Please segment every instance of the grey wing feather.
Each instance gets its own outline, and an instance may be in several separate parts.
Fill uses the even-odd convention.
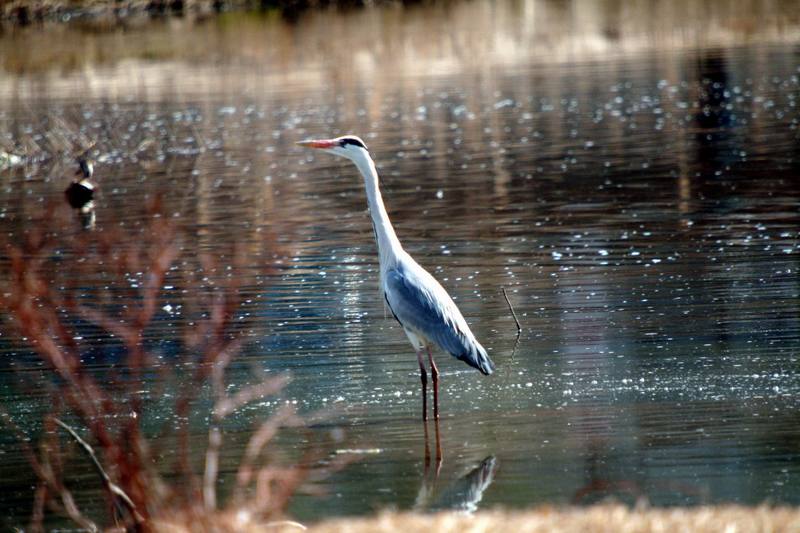
[[[445,291],[430,275],[419,267],[418,271],[399,266],[390,270],[385,274],[386,300],[396,319],[404,326],[434,342],[455,357],[478,369],[485,374],[491,374],[493,365],[484,349],[474,338],[459,311]]]

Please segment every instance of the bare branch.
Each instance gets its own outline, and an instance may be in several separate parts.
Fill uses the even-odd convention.
[[[93,448],[84,440],[68,425],[58,418],[54,418],[55,422],[69,433],[82,447],[92,461],[95,468],[102,479],[107,489],[117,498],[123,502],[138,524],[144,520],[139,513],[131,499],[119,486],[112,482],[110,478],[100,463]]]
[[[290,405],[284,405],[269,417],[255,432],[248,443],[237,473],[237,492],[241,498],[241,492],[251,481],[253,477],[253,466],[264,447],[275,435],[280,427],[285,424],[297,425],[300,421],[296,416],[295,409]]]
[[[0,276],[9,286],[0,291],[0,308],[38,357],[58,376],[58,387],[53,387],[54,411],[45,418],[45,429],[36,448],[0,407],[0,421],[10,425],[38,480],[33,500],[30,529],[41,532],[48,509],[66,515],[83,530],[98,531],[98,525],[82,514],[64,479],[66,467],[65,443],[77,443],[89,457],[105,488],[105,499],[118,528],[148,529],[152,518],[180,515],[199,524],[213,524],[221,505],[217,495],[223,439],[222,421],[240,408],[263,397],[276,394],[287,384],[288,376],[270,377],[227,394],[226,373],[243,346],[234,324],[240,304],[238,275],[215,276],[219,268],[214,257],[200,258],[212,282],[205,282],[186,294],[182,305],[204,318],[187,321],[184,359],[163,372],[187,373],[178,383],[171,428],[178,440],[177,460],[184,477],[170,484],[159,476],[165,468],[152,459],[161,456],[148,445],[172,440],[147,441],[138,417],[147,399],[141,392],[141,379],[155,358],[146,348],[147,327],[158,312],[162,288],[181,249],[175,243],[174,227],[166,218],[153,216],[140,246],[119,245],[131,237],[120,229],[104,229],[89,237],[63,234],[46,218],[26,230],[23,242],[5,246],[9,260],[0,266]],[[239,463],[232,502],[241,504],[263,518],[281,514],[300,484],[333,466],[312,461],[320,448],[309,444],[299,465],[276,467],[268,445],[283,427],[305,425],[309,419],[300,419],[291,405],[284,405],[254,430]],[[79,316],[122,341],[128,357],[123,381],[109,369],[110,378],[100,381],[82,362]],[[195,470],[188,422],[211,384],[213,402],[203,475]],[[90,301],[81,297],[88,276],[96,276],[109,291],[98,291]],[[72,415],[80,419],[85,437],[57,417],[62,402]],[[235,246],[232,268],[246,268],[245,246]],[[52,260],[56,243],[63,256],[80,256],[86,260],[67,264]],[[191,288],[196,272],[188,270],[182,283]],[[256,495],[272,495],[269,500],[248,497],[252,488]],[[52,139],[66,146],[71,138]],[[164,380],[164,387],[175,386],[174,381]],[[133,272],[140,283],[129,283]],[[98,264],[106,269],[95,272]]]
[[[219,451],[222,441],[222,437],[221,432],[218,426],[212,425],[209,431],[209,442],[206,453],[205,469],[203,483],[203,491],[204,503],[206,510],[210,512],[216,509],[216,486],[218,471],[219,455]]]
[[[43,456],[40,460],[28,443],[27,437],[4,410],[0,410],[0,416],[17,436],[23,451],[37,476],[42,483],[61,499],[64,513],[77,524],[90,531],[98,531],[97,526],[90,520],[83,516],[75,504],[71,494],[59,480],[53,471],[48,455],[57,451],[53,450],[48,451],[47,446],[43,447]],[[43,490],[40,494],[37,490],[37,497],[41,498],[43,503],[51,500],[47,498],[48,490]],[[33,523],[35,524],[37,511],[35,506]]]
[[[244,388],[236,392],[233,396],[223,398],[214,406],[213,416],[218,419],[222,419],[252,401],[260,399],[266,396],[274,395],[284,388],[290,379],[286,376],[277,376],[279,377],[269,378],[259,383]]]
[[[101,312],[86,306],[79,305],[75,308],[83,318],[108,332],[119,339],[127,345],[136,342],[136,333],[135,329],[118,320],[114,321],[108,316]]]
[[[142,327],[149,323],[153,316],[157,307],[157,296],[163,285],[164,278],[172,263],[177,256],[178,252],[178,247],[172,243],[172,239],[167,236],[165,241],[157,252],[149,270],[142,292],[142,305],[137,320],[138,324]]]
[[[242,344],[241,340],[237,339],[228,343],[224,346],[215,354],[211,373],[212,385],[216,398],[217,404],[225,395],[225,390],[224,375],[228,365],[232,359],[234,355],[238,353]]]
[[[37,533],[44,531],[43,525],[44,515],[44,508],[48,498],[48,488],[46,483],[40,480],[35,491],[33,509],[31,517],[31,521],[29,527],[30,531]]]
[[[95,532],[99,531],[97,525],[89,519],[83,516],[75,503],[71,493],[67,489],[62,487],[60,495],[64,509],[69,518],[77,524],[91,532]]]

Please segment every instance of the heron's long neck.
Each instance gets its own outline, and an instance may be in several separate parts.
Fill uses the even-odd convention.
[[[402,248],[390,221],[379,189],[379,182],[377,172],[373,161],[369,157],[355,161],[364,178],[367,198],[380,257],[381,270],[394,263]]]

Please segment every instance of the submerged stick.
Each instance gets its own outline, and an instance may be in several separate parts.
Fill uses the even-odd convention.
[[[516,325],[517,331],[515,343],[512,351],[510,359],[513,360],[518,346],[521,338],[522,329],[520,323],[513,307],[508,297],[506,289],[502,286],[501,289],[508,306]]]
[[[93,448],[84,440],[78,435],[76,431],[58,418],[54,418],[55,422],[69,433],[83,448],[89,456],[107,488],[110,492],[124,502],[124,503],[137,523],[142,523],[144,519],[137,511],[136,507],[129,496],[117,485],[113,483],[108,475],[100,463]]]
[[[518,337],[521,334],[522,330],[520,323],[513,307],[507,295],[506,289],[504,287],[500,287],[504,296],[511,313],[516,325],[517,329],[517,333]]]

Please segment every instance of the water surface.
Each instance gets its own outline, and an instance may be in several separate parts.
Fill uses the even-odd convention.
[[[292,23],[273,16],[229,15],[207,21],[178,21],[99,32],[78,26],[13,31],[0,37],[5,72],[0,87],[3,148],[22,148],[39,163],[1,173],[0,232],[18,243],[50,204],[61,204],[76,142],[93,140],[102,195],[96,210],[96,226],[146,232],[149,200],[158,196],[180,235],[181,260],[168,276],[162,310],[144,342],[168,365],[180,351],[180,334],[193,318],[182,293],[199,280],[223,283],[237,245],[247,250],[249,261],[237,274],[242,301],[236,333],[246,342],[234,375],[238,385],[254,379],[248,369],[293,375],[281,398],[257,402],[231,420],[222,471],[234,472],[252,425],[287,400],[304,412],[333,408],[336,414],[313,431],[345,428],[347,448],[366,451],[361,460],[323,482],[327,495],[296,498],[290,512],[302,521],[381,508],[464,508],[593,502],[605,498],[662,505],[717,503],[800,503],[800,437],[798,360],[800,349],[800,186],[798,17],[787,4],[775,15],[735,1],[700,17],[684,17],[661,2],[633,3],[632,12],[600,1],[587,10],[530,1],[309,14]],[[378,164],[388,211],[407,250],[448,288],[499,369],[489,378],[440,353],[443,462],[438,477],[424,469],[424,440],[415,357],[398,324],[386,316],[377,287],[377,259],[361,180],[352,164],[293,146],[298,139],[346,133],[362,135]],[[2,406],[34,432],[49,404],[29,348],[12,334],[3,318]],[[9,526],[27,523],[33,478],[12,436],[4,434],[1,504]],[[125,359],[116,343],[91,329],[80,344],[98,377]],[[88,302],[109,296],[105,273],[98,267],[97,276],[79,279]],[[77,44],[45,58],[42,35]],[[505,287],[524,328],[519,338],[500,287]],[[72,223],[54,230],[57,236],[81,231],[77,220]],[[216,256],[219,268],[204,270],[202,255]],[[78,493],[90,507],[100,487]],[[756,27],[741,26],[747,18],[765,21]],[[198,424],[195,437],[202,443],[206,429]]]

